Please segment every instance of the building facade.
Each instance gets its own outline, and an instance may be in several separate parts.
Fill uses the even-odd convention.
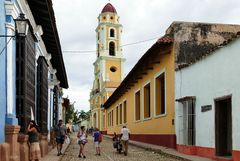
[[[168,32],[172,32],[174,36],[176,46],[175,50],[176,58],[175,87],[175,95],[176,101],[175,105],[176,121],[177,150],[186,154],[197,155],[210,158],[216,160],[229,160],[240,161],[240,150],[239,137],[240,133],[239,129],[240,125],[238,113],[239,109],[239,77],[240,73],[239,64],[240,57],[239,53],[240,43],[239,35],[240,25],[209,24],[176,22],[169,27]]]
[[[174,117],[174,62],[173,39],[167,35],[161,38],[146,52],[125,78],[121,84],[110,97],[104,105],[107,115],[107,134],[112,135],[115,131],[118,135],[125,124],[130,130],[132,140],[174,148],[175,148],[176,144]]]
[[[4,53],[6,53],[5,49],[4,51],[1,51],[5,48],[6,40],[8,40],[4,37],[0,37],[0,91],[3,91],[0,97],[1,108],[6,109],[4,110],[0,110],[0,129],[5,129],[6,111],[7,104],[6,87],[7,80],[6,77],[6,59],[7,55]],[[6,34],[5,21],[6,17],[4,1],[0,1],[0,35],[4,35]],[[0,130],[0,144],[2,144],[5,140],[5,132],[4,130]]]
[[[48,0],[43,3],[39,1],[33,1],[12,0],[10,1],[1,1],[1,9],[0,14],[2,18],[0,20],[0,32],[1,50],[0,59],[1,65],[0,72],[1,90],[0,103],[3,109],[0,113],[0,117],[2,120],[0,124],[1,129],[5,129],[0,131],[0,149],[1,159],[4,161],[12,160],[17,161],[21,160],[22,161],[29,160],[28,155],[29,150],[27,145],[28,137],[26,133],[27,126],[30,120],[34,120],[39,124],[40,130],[40,144],[42,156],[48,153],[48,143],[47,136],[50,130],[49,125],[49,117],[53,117],[54,113],[58,112],[58,108],[54,110],[50,106],[57,107],[62,103],[58,100],[61,98],[61,88],[68,88],[68,84],[64,64],[62,57],[61,48],[55,22],[51,0]],[[29,29],[25,36],[20,36],[16,30],[15,21],[22,12],[24,14],[29,26]],[[52,109],[52,115],[47,112]],[[6,35],[10,35],[10,37],[5,37]],[[53,23],[46,23],[46,21],[51,22]],[[55,91],[50,88],[52,87]]]
[[[123,79],[124,73],[123,68],[123,64],[125,60],[123,57],[121,43],[122,26],[119,21],[119,17],[115,9],[110,3],[106,4],[101,13],[98,17],[98,26],[96,29],[96,45],[97,51],[96,55],[97,57],[94,63],[94,78],[93,87],[90,96],[91,120],[91,126],[100,129],[100,131],[106,131],[106,114],[103,105],[108,98],[119,85]]]

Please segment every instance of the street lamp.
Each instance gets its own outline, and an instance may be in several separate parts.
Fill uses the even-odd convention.
[[[25,19],[25,15],[22,13],[20,13],[20,15],[17,19],[13,20],[15,21],[16,34],[14,35],[0,35],[0,37],[15,37],[17,33],[18,35],[19,36],[26,36],[28,32],[29,26],[29,20],[27,19]]]
[[[16,27],[16,31],[18,34],[18,36],[26,36],[28,32],[29,26],[29,20],[27,19],[25,19],[25,17],[23,13],[21,13],[19,17],[16,19],[15,20]]]

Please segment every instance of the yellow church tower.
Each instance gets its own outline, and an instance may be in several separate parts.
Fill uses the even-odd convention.
[[[93,65],[94,65],[94,79],[93,86],[92,90],[90,94],[90,107],[91,111],[90,122],[91,126],[94,127],[99,128],[100,131],[106,131],[106,114],[103,105],[106,101],[120,84],[124,77],[123,64],[126,61],[123,57],[121,43],[122,26],[119,22],[119,17],[116,10],[112,4],[108,3],[102,10],[102,11],[98,17],[98,25],[96,29],[96,46],[97,50],[96,55],[96,60]]]

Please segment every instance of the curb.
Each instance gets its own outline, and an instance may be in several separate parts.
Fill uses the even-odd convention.
[[[130,145],[144,149],[148,151],[152,151],[152,152],[160,154],[166,156],[171,157],[175,159],[179,159],[183,161],[193,161],[186,158],[178,156],[168,153],[156,148],[150,147],[146,147],[143,145],[137,144],[130,140],[129,142],[129,146]],[[104,137],[108,139],[112,139],[112,137],[107,135],[103,135]]]
[[[162,155],[176,159],[179,159],[183,161],[193,161],[191,160],[190,160],[186,158],[178,156],[168,153],[165,152],[159,149],[155,148],[151,147],[153,148],[149,147],[145,147],[144,145],[139,145],[135,143],[133,143],[130,139],[129,143],[130,145],[144,149],[148,151],[153,151],[151,152],[157,153],[161,155]]]

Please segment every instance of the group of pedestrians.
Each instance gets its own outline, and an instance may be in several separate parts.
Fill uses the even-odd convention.
[[[81,158],[81,157],[86,158],[86,157],[84,153],[84,148],[85,144],[89,141],[87,141],[88,133],[87,134],[86,130],[84,126],[81,126],[80,130],[77,135],[78,141],[79,146],[80,144],[80,149],[78,157]],[[94,145],[96,149],[96,154],[94,155],[100,155],[98,156],[102,155],[99,153],[101,152],[100,149],[100,144],[102,141],[102,134],[100,133],[98,128],[96,128],[92,135],[94,140]]]
[[[29,124],[27,130],[29,136],[30,156],[30,161],[39,161],[41,157],[41,153],[40,148],[38,136],[40,131],[38,126],[35,121],[31,120]],[[59,120],[58,125],[55,126],[53,130],[54,130],[55,135],[57,144],[57,154],[58,156],[62,155],[62,148],[64,143],[70,132],[69,131],[63,124],[63,120]],[[80,158],[86,158],[84,151],[84,146],[87,144],[88,140],[87,141],[88,135],[88,130],[86,130],[84,126],[81,126],[79,132],[77,133],[78,143],[80,147],[79,153],[78,156]],[[102,135],[98,128],[93,129],[92,127],[91,133],[90,133],[93,137],[94,144],[96,151],[96,155],[100,156],[101,155],[101,151],[100,144],[102,141]],[[128,143],[130,138],[130,134],[129,130],[125,125],[121,130],[121,134],[118,136],[120,137],[121,143],[124,149],[124,155],[128,155]],[[112,140],[114,140],[116,136],[117,138],[116,132]]]
[[[27,130],[27,132],[29,136],[29,140],[30,153],[29,157],[30,161],[39,161],[41,158],[41,152],[39,142],[39,135],[40,131],[39,127],[34,120],[31,120],[29,123]],[[67,137],[67,130],[65,126],[63,125],[63,121],[61,120],[59,120],[58,125],[55,126],[53,130],[54,130],[55,135],[57,144],[57,150],[58,152],[57,156],[62,155],[62,148],[63,144]]]
[[[81,126],[80,130],[77,135],[78,141],[79,146],[80,144],[80,150],[78,156],[80,158],[86,158],[85,154],[84,153],[84,147],[87,142],[88,134],[84,126]],[[121,129],[120,139],[124,149],[124,155],[127,156],[128,152],[128,145],[130,137],[130,133],[129,129],[126,126],[122,126],[124,127]],[[93,137],[94,145],[96,149],[96,155],[100,156],[101,155],[101,151],[100,144],[102,141],[102,134],[100,133],[98,128],[97,128],[93,130],[90,130]]]

